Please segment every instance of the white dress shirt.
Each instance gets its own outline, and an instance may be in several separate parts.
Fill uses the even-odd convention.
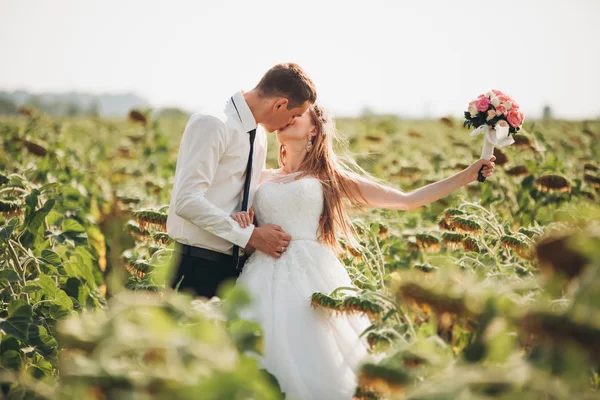
[[[257,129],[254,145],[252,175],[248,207],[252,204],[253,198],[266,162],[267,140],[265,132],[257,123],[241,92],[238,92],[232,96],[238,111],[229,99],[219,112],[193,114],[186,125],[179,148],[174,181],[167,221],[167,233],[174,240],[181,243],[212,250],[231,255],[233,244],[245,248],[254,229],[253,225],[243,229],[229,215],[240,211],[246,168],[250,147],[248,130]]]

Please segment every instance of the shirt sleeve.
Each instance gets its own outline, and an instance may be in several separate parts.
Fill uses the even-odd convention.
[[[222,121],[214,117],[201,115],[191,117],[184,131],[179,150],[180,154],[178,160],[177,171],[174,185],[177,189],[173,194],[176,215],[197,226],[209,232],[243,248],[248,242],[254,229],[254,225],[243,228],[224,211],[216,206],[206,199],[206,193],[214,178],[220,160],[224,153],[227,146],[227,133],[226,128]]]

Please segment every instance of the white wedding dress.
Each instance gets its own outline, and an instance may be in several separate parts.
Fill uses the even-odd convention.
[[[330,249],[317,241],[317,230],[323,207],[323,191],[320,183],[316,178],[306,177],[296,180],[279,182],[267,181],[258,187],[254,200],[254,207],[258,225],[277,224],[293,237],[286,251],[279,260],[256,250],[245,265],[237,283],[247,289],[254,301],[252,305],[242,311],[242,318],[258,322],[262,326],[264,334],[264,356],[259,358],[262,367],[275,376],[287,399],[308,400],[351,400],[356,386],[356,372],[362,361],[369,357],[365,339],[358,336],[371,324],[366,316],[352,315],[335,315],[321,308],[313,309],[310,304],[311,295],[317,291],[328,293],[341,286],[353,286],[345,268]]]

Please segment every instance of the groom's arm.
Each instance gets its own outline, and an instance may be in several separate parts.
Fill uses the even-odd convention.
[[[242,228],[225,212],[207,200],[205,195],[213,180],[220,160],[226,149],[228,140],[226,128],[222,121],[210,116],[192,116],[184,131],[179,151],[180,155],[177,174],[175,178],[177,185],[177,192],[173,194],[176,215],[201,228],[211,233],[243,248],[246,246],[254,230],[254,225]]]

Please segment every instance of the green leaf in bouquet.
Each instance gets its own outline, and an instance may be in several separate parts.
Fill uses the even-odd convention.
[[[486,121],[485,123],[491,127],[493,127],[495,123],[499,120],[499,117],[493,117],[492,119],[488,120],[487,121],[487,117],[486,116]]]

